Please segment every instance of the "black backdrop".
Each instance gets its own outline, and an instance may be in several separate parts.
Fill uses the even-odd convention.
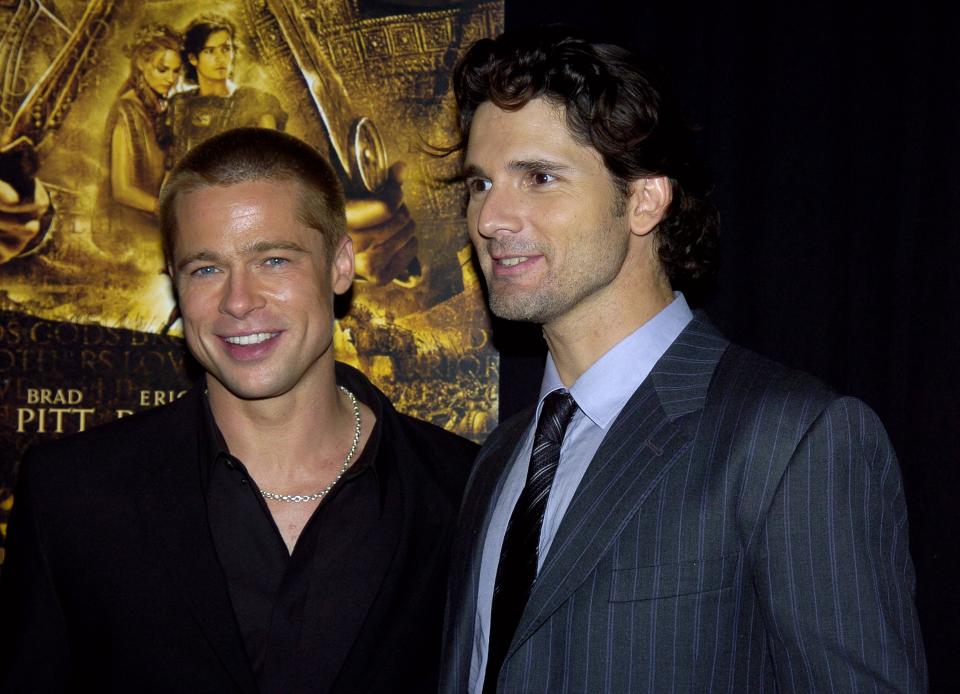
[[[714,287],[700,302],[730,338],[780,361],[815,374],[842,392],[862,397],[880,414],[897,448],[906,485],[920,608],[933,692],[960,691],[960,576],[958,554],[960,543],[960,312],[960,166],[960,25],[945,3],[862,4],[860,8],[822,3],[669,2],[506,0],[507,28],[557,20],[581,25],[654,54],[665,67],[692,120],[702,128],[702,150],[713,171],[722,218],[721,267]],[[543,362],[536,330],[500,324],[502,418],[535,399]]]

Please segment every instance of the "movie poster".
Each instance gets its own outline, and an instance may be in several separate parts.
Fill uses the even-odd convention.
[[[156,199],[166,171],[193,144],[227,128],[245,125],[282,128],[324,151],[342,177],[348,200],[348,223],[357,255],[357,275],[350,298],[341,308],[335,335],[336,357],[363,370],[403,411],[479,441],[495,427],[498,401],[498,358],[489,340],[489,324],[462,220],[462,192],[442,182],[456,171],[457,161],[430,156],[425,145],[451,143],[452,107],[449,78],[455,60],[472,41],[502,29],[503,0],[234,0],[216,3],[128,0],[0,0],[0,129],[0,199],[16,190],[20,207],[0,206],[0,532],[4,534],[18,459],[29,443],[68,434],[181,397],[198,374],[186,351],[159,240]]]

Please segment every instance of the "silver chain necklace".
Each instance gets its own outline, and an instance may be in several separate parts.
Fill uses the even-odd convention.
[[[302,503],[316,501],[325,497],[348,469],[359,444],[361,433],[361,417],[357,397],[350,391],[341,385],[337,387],[351,399],[355,421],[355,428],[353,440],[338,474],[325,488],[315,493],[307,495],[296,495],[280,494],[260,489],[261,495],[266,499],[275,501],[295,503]]]

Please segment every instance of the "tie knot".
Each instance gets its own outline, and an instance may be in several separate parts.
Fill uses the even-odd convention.
[[[576,402],[567,390],[556,390],[547,395],[544,400],[537,428],[541,435],[556,442],[562,441],[565,431],[571,420],[577,408]]]

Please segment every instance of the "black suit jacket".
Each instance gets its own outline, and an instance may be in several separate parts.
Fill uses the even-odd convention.
[[[820,383],[730,345],[703,318],[696,318],[680,335],[624,407],[593,458],[560,525],[525,608],[498,681],[500,694],[584,694],[654,692],[916,692],[927,688],[922,642],[913,601],[914,577],[907,545],[906,509],[896,460],[879,420],[860,401],[836,396]],[[480,560],[490,514],[513,453],[533,413],[529,411],[501,425],[486,442],[470,476],[456,535],[450,573],[441,691],[448,694],[466,693],[470,676]]]
[[[212,543],[200,481],[202,393],[198,388],[177,402],[32,450],[22,462],[11,521],[0,601],[3,640],[0,646],[0,689],[4,692],[255,692],[257,688],[234,617],[226,584]],[[439,658],[444,580],[454,519],[475,445],[433,426],[397,413],[380,392],[383,410],[380,453],[394,472],[387,493],[400,496],[404,529],[391,553],[369,570],[393,577],[376,593],[355,596],[353,627],[339,636],[341,668],[332,692],[387,692],[429,680]],[[358,392],[359,373],[338,364],[338,380]],[[356,658],[358,652],[378,654],[374,662]]]

